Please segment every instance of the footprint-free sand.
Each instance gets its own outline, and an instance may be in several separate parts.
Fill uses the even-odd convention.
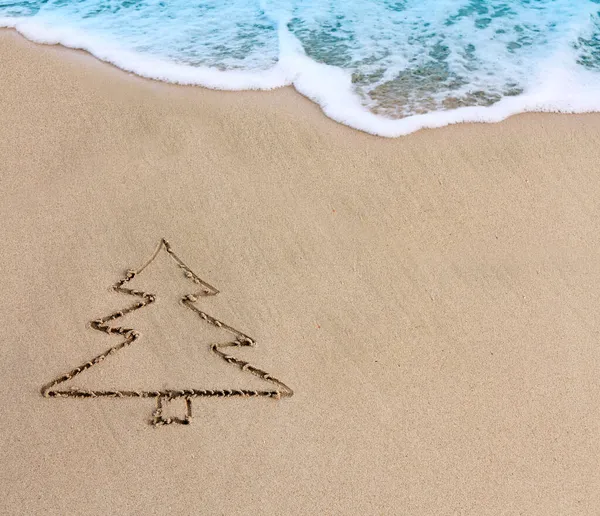
[[[0,421],[0,514],[15,515],[203,514],[334,515],[591,515],[600,510],[600,115],[526,114],[492,125],[469,124],[425,131],[395,140],[373,137],[336,124],[293,90],[227,93],[158,83],[131,76],[80,52],[30,43],[11,31],[0,32],[0,390],[2,406]],[[193,424],[153,428],[148,422],[156,403],[151,399],[44,399],[41,385],[109,348],[117,339],[89,329],[88,322],[129,304],[130,300],[109,289],[130,268],[142,266],[164,236],[195,273],[222,292],[198,305],[256,339],[259,347],[239,352],[295,389],[294,397],[283,399],[195,399]],[[243,385],[244,378],[210,353],[209,344],[220,338],[176,303],[187,287],[180,271],[163,262],[139,286],[156,293],[159,302],[130,317],[141,338],[129,355],[111,357],[79,382],[84,386],[169,388],[180,381],[193,387]]]

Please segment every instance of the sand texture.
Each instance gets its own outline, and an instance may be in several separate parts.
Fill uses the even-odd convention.
[[[0,321],[0,389],[3,413],[0,419],[0,513],[10,515],[198,515],[588,515],[600,513],[600,115],[528,114],[493,125],[460,125],[387,141],[346,128],[324,117],[316,106],[293,91],[227,93],[168,85],[136,78],[74,50],[31,44],[9,30],[0,33]],[[195,300],[197,308],[256,340],[259,345],[230,352],[293,388],[293,397],[200,396],[193,399],[192,425],[151,426],[156,398],[43,398],[41,386],[106,351],[124,336],[95,331],[88,323],[123,309],[137,300],[110,289],[130,269],[137,270],[148,260],[164,237],[194,274],[221,292]],[[192,278],[163,252],[129,287],[156,295],[156,302],[120,316],[112,323],[139,331],[140,339],[63,384],[92,391],[193,389],[258,391],[280,388],[211,351],[210,344],[228,342],[227,329],[209,324],[180,300],[195,289]],[[164,418],[186,416],[185,397],[166,402]]]

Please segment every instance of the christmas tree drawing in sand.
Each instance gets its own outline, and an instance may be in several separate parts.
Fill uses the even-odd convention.
[[[91,328],[119,338],[120,342],[81,365],[62,375],[42,387],[41,392],[45,398],[98,398],[102,397],[121,398],[156,398],[156,406],[150,422],[155,426],[173,424],[190,424],[192,416],[192,399],[202,397],[262,397],[276,399],[293,396],[293,391],[285,383],[259,368],[230,354],[235,348],[255,346],[255,341],[249,336],[203,311],[196,303],[203,297],[214,296],[220,292],[196,275],[173,251],[169,243],[163,238],[150,260],[137,270],[128,270],[125,276],[112,287],[114,291],[139,299],[134,304],[101,318],[91,321]],[[72,380],[83,372],[99,366],[121,350],[132,345],[143,345],[142,335],[133,328],[120,326],[120,320],[128,314],[150,306],[156,301],[156,295],[145,291],[128,288],[128,283],[153,263],[162,251],[167,253],[196,288],[201,290],[186,295],[181,299],[182,309],[188,309],[195,313],[201,321],[220,329],[229,334],[230,338],[224,342],[210,344],[210,350],[221,360],[247,374],[255,375],[270,387],[262,390],[242,389],[212,389],[191,387],[186,389],[139,390],[128,389],[122,390],[93,390],[73,387],[65,388],[63,384]],[[176,399],[184,399],[187,413],[182,417],[168,417],[164,415],[165,404]]]

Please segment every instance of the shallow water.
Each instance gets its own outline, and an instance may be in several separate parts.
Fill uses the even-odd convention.
[[[469,120],[496,121],[518,112],[534,110],[577,112],[600,110],[600,0],[329,0],[284,0],[135,1],[94,0],[0,1],[0,26],[14,27],[31,40],[86,49],[98,57],[141,75],[177,83],[198,84],[217,89],[268,89],[290,84],[322,106],[325,113],[339,122],[376,134],[396,136],[422,128]]]

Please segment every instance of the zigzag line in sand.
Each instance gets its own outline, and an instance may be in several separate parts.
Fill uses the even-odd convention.
[[[199,309],[194,303],[202,296],[213,296],[219,293],[217,289],[199,278],[173,251],[169,243],[163,237],[151,258],[143,266],[136,270],[128,270],[126,276],[113,285],[113,291],[139,297],[141,301],[105,317],[91,321],[91,327],[106,334],[123,336],[125,340],[111,347],[106,351],[72,370],[60,376],[42,387],[41,394],[48,398],[96,398],[100,397],[129,398],[156,398],[157,405],[149,422],[155,426],[177,423],[182,424],[190,424],[192,416],[192,399],[199,397],[266,397],[278,399],[293,396],[293,391],[287,385],[260,368],[226,353],[223,349],[231,347],[253,347],[257,344],[251,337]],[[166,390],[149,391],[141,390],[90,390],[74,388],[63,390],[56,390],[57,386],[73,378],[138,340],[141,336],[135,329],[118,326],[110,326],[112,322],[130,313],[143,308],[155,302],[156,298],[155,294],[124,287],[124,285],[140,273],[154,261],[163,248],[184,272],[186,277],[203,287],[199,293],[186,295],[182,300],[185,306],[199,315],[202,320],[216,327],[226,330],[235,336],[234,340],[224,343],[211,345],[211,350],[229,364],[236,365],[242,370],[273,384],[277,388],[270,390],[227,389],[215,390],[204,389]],[[163,403],[178,398],[185,399],[187,412],[185,418],[163,417]]]

